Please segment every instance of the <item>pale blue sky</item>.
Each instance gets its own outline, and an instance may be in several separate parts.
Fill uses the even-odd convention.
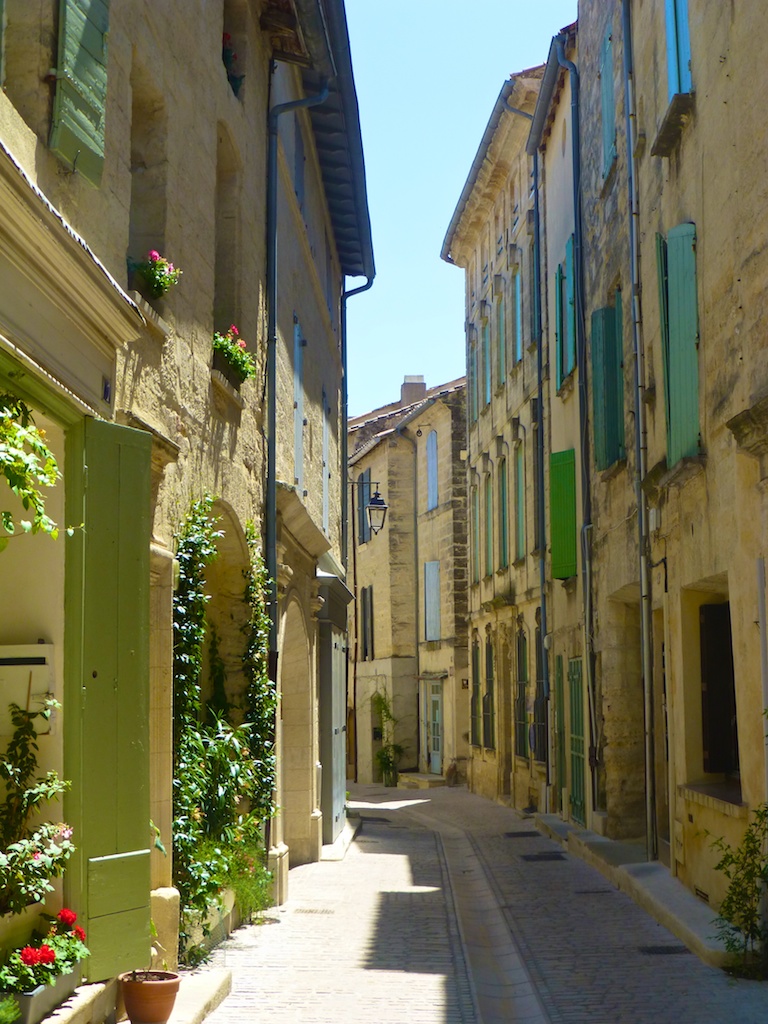
[[[496,99],[508,75],[546,61],[552,36],[577,18],[576,0],[346,0],[352,59],[359,103],[377,276],[373,288],[348,302],[349,378],[349,410],[352,417],[397,399],[405,374],[424,374],[428,387],[443,383],[464,374],[464,307],[463,272],[439,259],[443,240]],[[348,287],[365,282],[349,279]]]

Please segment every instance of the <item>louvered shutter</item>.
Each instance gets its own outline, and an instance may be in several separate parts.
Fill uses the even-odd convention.
[[[669,420],[668,463],[671,467],[684,457],[697,455],[699,448],[698,322],[695,246],[696,241],[695,224],[685,223],[674,227],[668,234],[667,245],[668,306],[669,314],[669,399],[671,414]]]
[[[576,510],[575,451],[571,450],[550,453],[550,509],[551,531],[551,567],[552,577],[556,579],[565,579],[577,575]]]

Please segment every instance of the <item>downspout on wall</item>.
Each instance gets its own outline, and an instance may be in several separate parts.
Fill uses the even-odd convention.
[[[639,265],[639,204],[635,150],[635,130],[634,79],[630,0],[622,0],[627,172],[628,185],[632,321],[634,364],[635,474],[635,487],[638,516],[639,569],[641,596],[641,666],[644,706],[645,779],[646,813],[646,850],[648,861],[658,858],[658,842],[656,824],[655,759],[651,598],[650,585],[650,547],[647,500],[642,485],[647,469],[647,430],[645,392],[645,359],[642,330]]]
[[[582,559],[582,583],[584,624],[583,638],[590,723],[590,741],[589,758],[592,792],[592,809],[597,807],[598,730],[595,685],[595,659],[593,643],[592,564],[592,529],[589,452],[585,314],[584,305],[583,229],[581,206],[581,168],[579,108],[580,88],[579,73],[575,64],[565,56],[566,37],[562,34],[554,37],[558,65],[569,72],[571,92],[574,237],[574,245],[577,367],[579,371],[578,390],[579,398],[580,454],[582,505],[581,547]]]

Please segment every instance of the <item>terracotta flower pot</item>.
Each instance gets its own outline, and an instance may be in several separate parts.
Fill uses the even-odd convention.
[[[132,1024],[165,1024],[171,1015],[180,983],[179,975],[173,972],[157,970],[124,973],[119,976],[120,986],[127,1015]]]

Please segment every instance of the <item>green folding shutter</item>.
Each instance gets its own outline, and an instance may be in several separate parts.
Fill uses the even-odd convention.
[[[612,40],[610,27],[604,38],[601,49],[600,65],[601,105],[603,156],[603,177],[607,176],[616,157],[615,103],[614,98]]]
[[[103,169],[105,146],[105,116],[107,89],[107,36],[109,24],[109,0],[61,0],[59,18],[58,63],[50,142],[50,148],[66,165],[76,170],[95,186],[100,184]]]
[[[596,468],[603,471],[609,464],[607,449],[607,405],[605,364],[606,356],[606,328],[611,316],[612,311],[606,307],[593,311],[591,322],[591,346],[594,447]]]
[[[77,908],[87,933],[91,957],[84,964],[89,981],[98,981],[147,963],[150,945],[149,906],[150,879],[149,822],[149,584],[151,437],[143,432],[88,418],[68,431],[66,455],[66,522],[84,525],[66,543],[65,712],[65,774],[73,781],[64,811],[74,827],[76,850],[65,879],[66,898]]]
[[[696,240],[695,225],[686,222],[669,231],[667,242],[668,305],[669,313],[669,397],[671,414],[669,423],[668,464],[673,465],[684,457],[697,455],[699,448],[698,322],[695,246]]]
[[[570,449],[565,451],[550,453],[550,508],[551,530],[551,567],[552,577],[556,579],[568,579],[577,573],[576,512],[575,449]]]
[[[566,328],[566,338],[564,368],[565,376],[572,371],[576,364],[576,318],[575,293],[574,244],[574,236],[570,235],[566,245],[566,298],[567,302],[565,314],[567,319]]]
[[[558,390],[561,386],[565,375],[564,367],[565,335],[564,312],[562,306],[562,288],[563,274],[562,265],[558,265],[555,275],[555,300],[556,304],[555,327],[556,386]]]

